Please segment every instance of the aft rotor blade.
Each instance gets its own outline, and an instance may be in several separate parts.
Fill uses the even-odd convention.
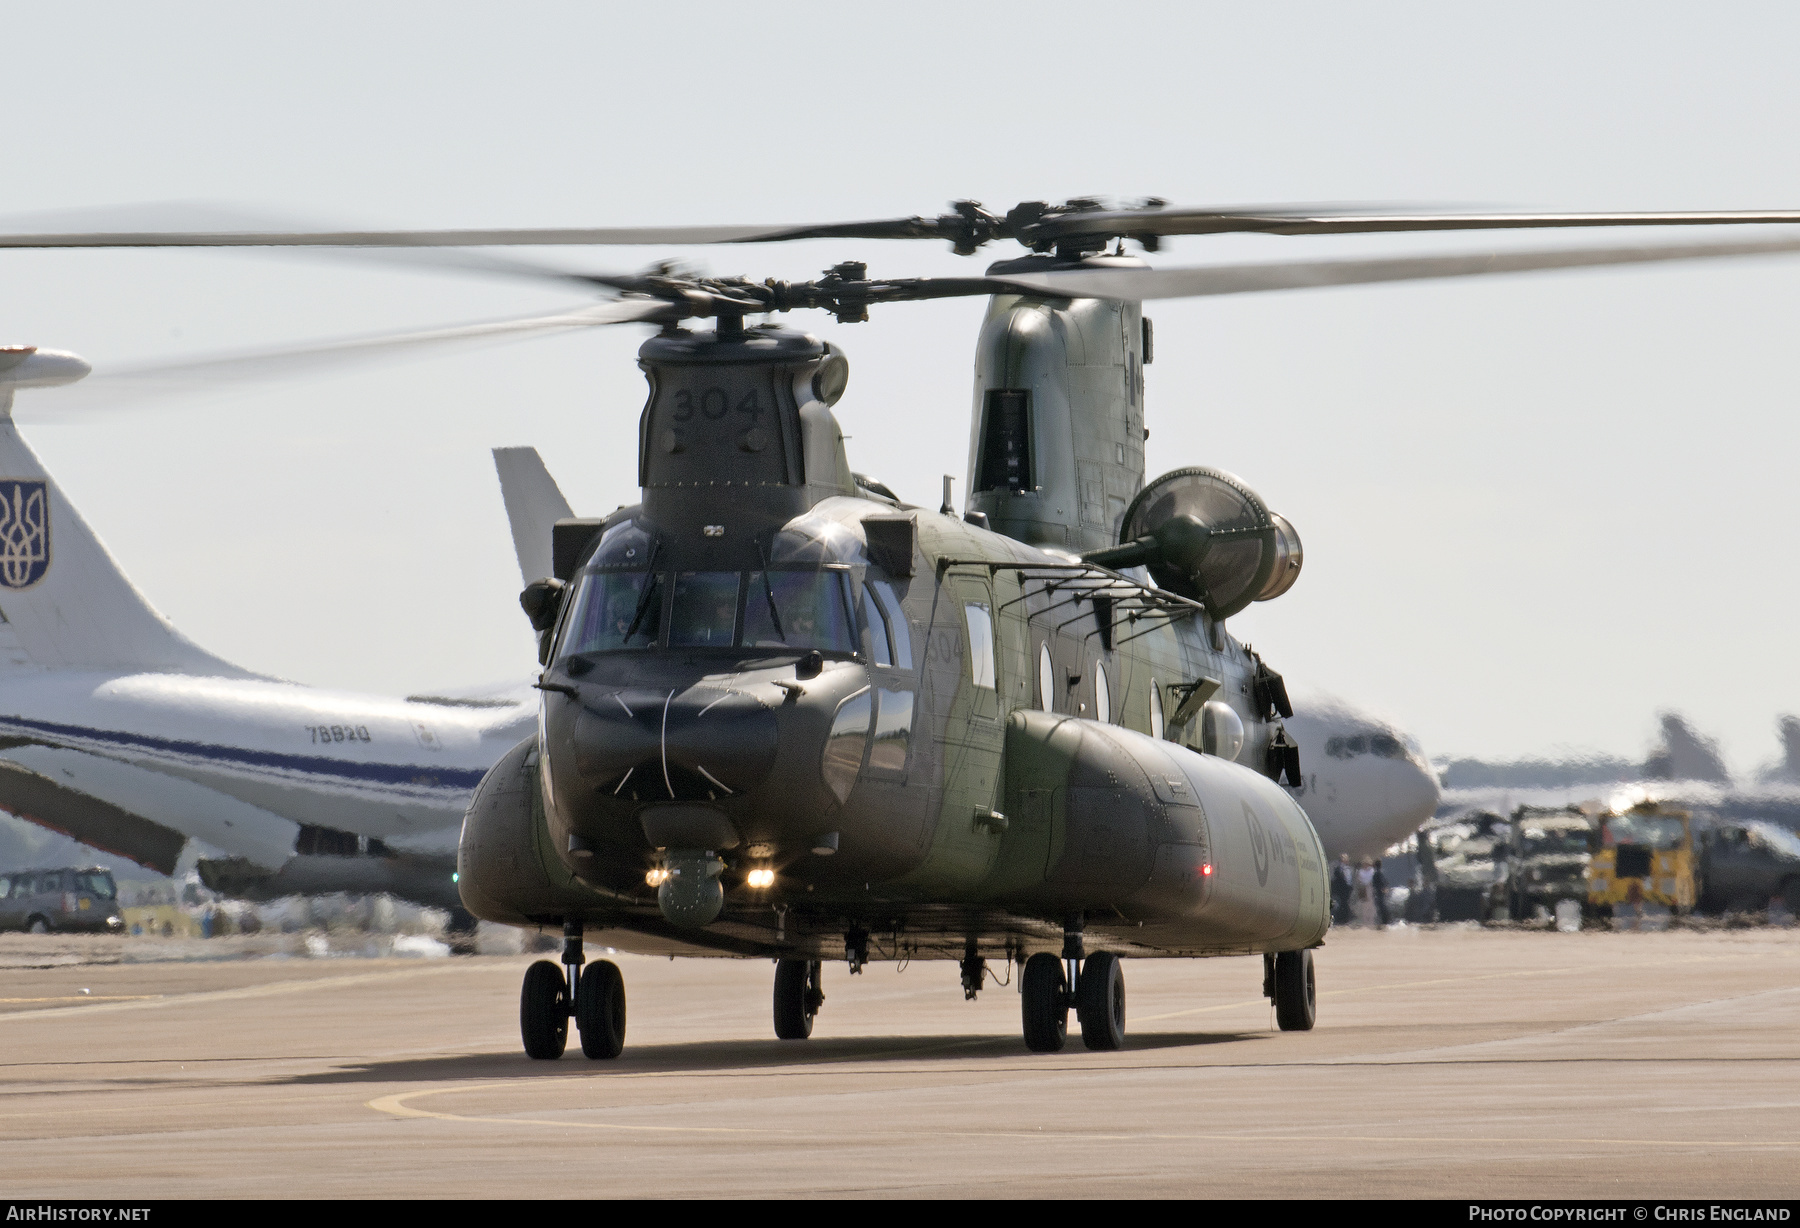
[[[1540,213],[1530,212],[1438,213],[1420,211],[1382,212],[1295,209],[1235,210],[1212,208],[1164,209],[1055,213],[1032,225],[1020,236],[1023,241],[1041,243],[1080,236],[1158,236],[1254,233],[1289,235],[1516,229],[1717,225],[1800,224],[1800,210]]]
[[[413,352],[451,344],[514,340],[603,325],[649,321],[672,311],[669,303],[648,299],[629,299],[557,312],[438,328],[372,335],[304,346],[222,355],[207,358],[99,370],[76,388],[33,400],[31,417],[44,422],[62,419],[70,411],[98,408],[122,408],[140,399],[231,384],[325,372],[359,363],[407,356]]]
[[[1795,253],[1800,251],[1800,238],[1731,243],[1472,253],[1458,255],[1227,265],[1179,269],[1080,269],[1028,274],[990,275],[989,280],[1034,293],[1138,301],[1475,276],[1548,270]]]

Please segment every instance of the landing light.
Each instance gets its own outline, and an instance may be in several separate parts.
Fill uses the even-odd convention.
[[[656,867],[647,872],[645,878],[647,885],[654,887],[659,887],[670,878],[669,871],[663,867]]]
[[[774,881],[775,875],[774,870],[767,868],[757,868],[749,871],[746,877],[747,885],[752,888],[761,889],[771,887]]]

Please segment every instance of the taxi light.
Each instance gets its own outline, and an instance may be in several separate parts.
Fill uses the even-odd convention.
[[[648,886],[657,887],[667,881],[670,876],[669,871],[663,867],[656,867],[649,870],[644,878]]]
[[[774,870],[767,868],[757,868],[749,871],[746,878],[749,888],[762,889],[772,886],[775,877]]]
[[[1200,867],[1200,872],[1203,877],[1211,877],[1214,871],[1213,865],[1209,863],[1205,863]]]

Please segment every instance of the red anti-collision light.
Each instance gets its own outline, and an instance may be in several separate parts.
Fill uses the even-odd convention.
[[[1213,873],[1213,867],[1209,862],[1202,865],[1200,872],[1203,877],[1210,877]]]

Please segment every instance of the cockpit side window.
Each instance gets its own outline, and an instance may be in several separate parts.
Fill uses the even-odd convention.
[[[911,632],[900,602],[891,584],[884,580],[871,581],[871,586],[879,599],[891,632],[895,667],[910,670],[913,666]]]
[[[877,597],[871,588],[865,585],[863,606],[869,631],[871,652],[875,665],[892,667],[893,660],[887,620]]]

